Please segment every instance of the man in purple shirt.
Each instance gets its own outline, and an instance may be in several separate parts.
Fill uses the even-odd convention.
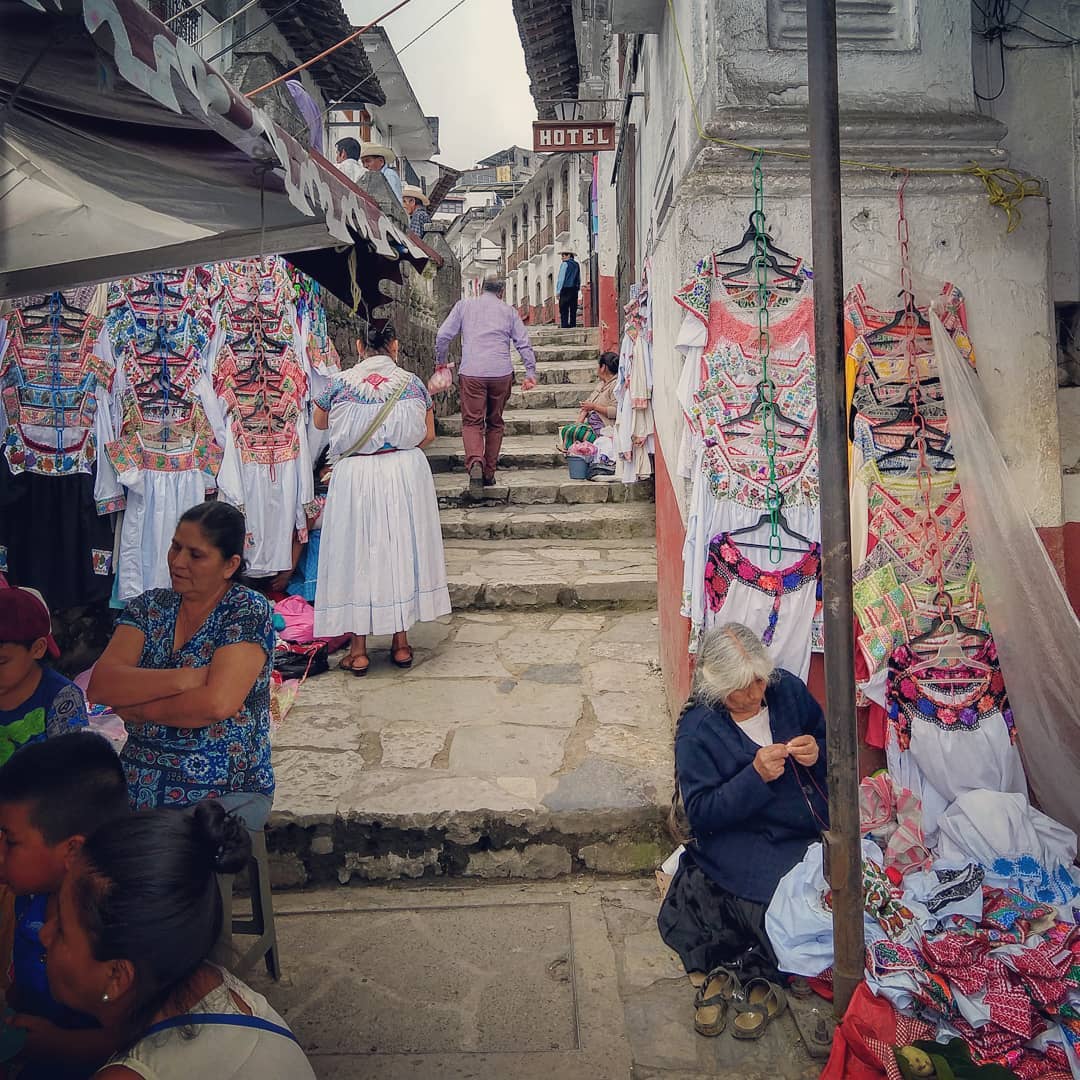
[[[515,308],[503,302],[504,282],[490,277],[484,282],[482,295],[475,298],[459,301],[439,329],[436,340],[436,367],[445,367],[450,343],[460,332],[462,339],[462,356],[459,383],[462,418],[462,433],[469,478],[469,497],[483,499],[484,488],[493,486],[504,429],[503,411],[513,386],[513,369],[510,350],[511,342],[523,360],[527,374],[521,385],[526,392],[537,385],[535,356],[523,323]]]

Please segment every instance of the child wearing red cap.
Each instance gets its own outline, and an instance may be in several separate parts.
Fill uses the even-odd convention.
[[[85,700],[81,690],[61,675],[40,663],[46,654],[58,656],[59,652],[51,635],[51,620],[48,608],[40,593],[28,588],[0,588],[0,765],[4,764],[20,746],[88,725]]]

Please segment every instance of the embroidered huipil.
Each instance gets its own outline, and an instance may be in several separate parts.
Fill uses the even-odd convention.
[[[655,452],[655,426],[651,399],[653,384],[652,331],[651,314],[647,284],[643,284],[638,297],[627,306],[627,321],[620,349],[620,364],[615,389],[616,410],[615,427],[615,446],[620,465],[617,474],[625,484],[652,477],[651,454]]]
[[[110,514],[122,505],[122,491],[109,471],[99,467],[102,450],[112,433],[111,392],[115,372],[107,350],[99,348],[104,290],[97,286],[17,300],[7,320],[0,320],[0,542],[0,573],[8,574],[13,583],[31,585],[42,590],[55,610],[96,602],[107,597],[112,588],[114,525]]]
[[[78,472],[93,474],[100,447],[112,434],[110,399],[114,375],[114,363],[98,348],[103,319],[95,313],[78,314],[95,300],[95,288],[29,299],[11,314],[0,352],[0,416],[4,421],[4,452],[13,474],[29,471],[52,477]],[[122,506],[122,492],[104,482],[96,493],[100,513],[108,513]],[[65,297],[74,308],[63,307]]]
[[[891,654],[888,666],[888,694],[891,731],[887,750],[890,774],[924,801],[924,825],[928,836],[935,832],[941,812],[964,791],[979,790],[1026,793],[1027,784],[1015,738],[1013,719],[992,636],[971,654],[970,660],[947,664],[943,661],[924,662],[908,645],[899,646]]]
[[[118,571],[118,596],[124,601],[150,588],[169,586],[166,554],[179,516],[214,489],[225,431],[223,415],[206,369],[212,357],[212,320],[206,305],[205,275],[195,270],[130,279],[111,289],[105,332],[117,366],[113,408],[119,419],[119,431],[103,459],[129,491],[121,535]]]
[[[247,557],[253,577],[267,576],[293,567],[292,541],[295,534],[306,543],[308,518],[317,516],[305,413],[309,384],[298,349],[299,331],[292,299],[294,287],[281,259],[220,264],[217,270],[220,339],[213,379],[228,421],[223,460],[217,479],[221,497],[244,511],[248,529]]]
[[[768,647],[776,665],[797,675],[805,681],[809,672],[813,623],[819,599],[820,575],[820,545],[816,543],[803,554],[784,554],[782,562],[774,567],[764,559],[752,560],[727,533],[722,533],[711,541],[704,575],[706,608],[704,626],[733,621],[750,627]]]
[[[709,258],[699,265],[697,275],[685,284],[674,299],[686,311],[677,347],[685,355],[677,394],[685,420],[679,470],[691,483],[687,506],[682,613],[691,620],[691,652],[696,650],[697,639],[709,618],[706,581],[713,538],[755,525],[764,510],[765,465],[761,416],[756,400],[760,371],[757,346],[758,328],[752,307],[757,298],[744,283],[726,283]],[[771,334],[769,374],[777,386],[776,398],[780,410],[807,430],[777,419],[778,450],[777,473],[784,496],[783,512],[790,529],[816,542],[820,535],[816,473],[816,415],[812,347],[812,303],[807,282],[792,291],[772,290],[769,297]],[[776,567],[766,561],[762,572],[772,573],[802,558],[786,550]],[[821,649],[820,618],[814,618],[806,648]],[[767,544],[767,528],[744,536],[745,541]],[[790,670],[802,672],[802,649],[794,659],[783,661]],[[733,422],[753,407],[753,416]]]

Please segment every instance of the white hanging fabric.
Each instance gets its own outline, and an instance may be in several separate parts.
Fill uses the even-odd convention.
[[[956,463],[967,511],[967,521],[983,594],[1011,704],[1029,783],[1043,810],[1076,832],[1080,827],[1080,685],[1080,625],[1045,548],[1026,511],[987,419],[978,377],[960,353],[935,311],[930,313],[934,349],[947,407]]]

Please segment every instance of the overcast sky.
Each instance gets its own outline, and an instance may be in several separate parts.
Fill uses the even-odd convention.
[[[456,4],[458,0],[411,0],[408,6],[391,16],[383,24],[425,114],[440,116],[440,161],[452,167],[465,168],[497,151],[515,144],[531,147],[531,123],[536,117],[520,42],[510,0],[467,0],[420,40],[401,52],[408,42]],[[393,6],[392,0],[343,0],[343,7],[354,25],[362,26]]]

